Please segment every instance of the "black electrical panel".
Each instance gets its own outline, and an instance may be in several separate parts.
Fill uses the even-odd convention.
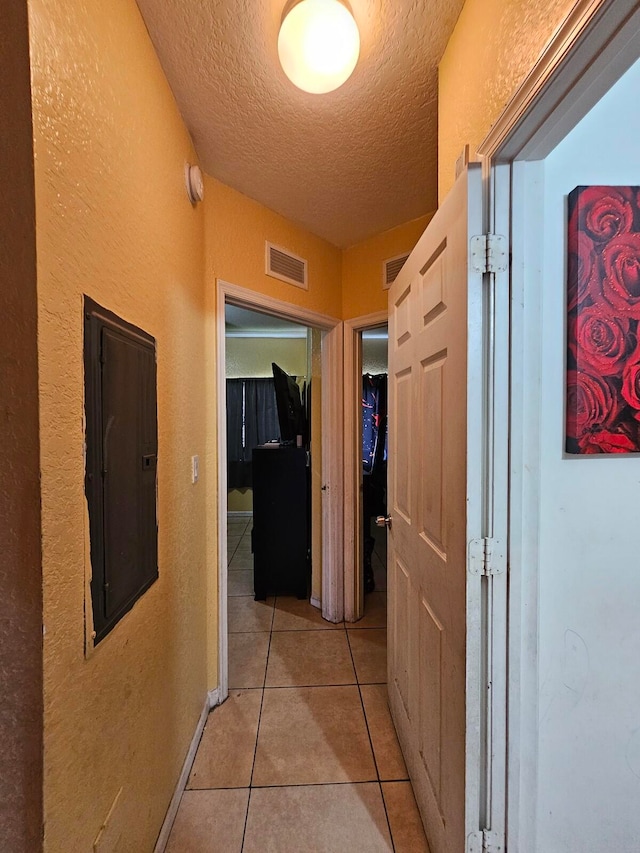
[[[103,638],[158,577],[157,516],[156,510],[157,434],[157,380],[155,339],[85,297],[84,314],[85,411],[86,415],[86,475],[85,484],[89,513],[92,575],[91,588],[96,643]]]

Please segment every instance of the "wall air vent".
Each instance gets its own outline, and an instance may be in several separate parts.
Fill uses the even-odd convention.
[[[282,248],[266,242],[266,274],[270,276],[304,289],[308,289],[307,261]]]
[[[395,280],[407,259],[410,253],[405,253],[383,261],[383,289],[388,289]]]

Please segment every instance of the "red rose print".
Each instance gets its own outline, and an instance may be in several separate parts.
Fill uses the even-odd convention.
[[[622,377],[623,378],[621,394],[624,399],[634,411],[634,418],[640,421],[640,363],[629,363],[625,366]],[[640,356],[638,351],[635,356]]]
[[[609,241],[616,236],[630,231],[633,226],[634,211],[633,207],[634,195],[630,187],[614,187],[593,186],[584,188],[580,193],[570,223],[570,233],[583,232],[596,243]]]
[[[593,242],[584,232],[578,232],[570,235],[570,241],[568,261],[568,306],[570,311],[591,295],[591,289],[598,286],[598,279],[599,265]]]
[[[637,449],[637,444],[629,436],[626,432],[622,430],[614,432],[603,430],[585,434],[580,441],[579,445],[582,453],[589,455],[597,454],[624,453],[635,452]]]
[[[603,276],[600,287],[603,300],[602,305],[605,310],[610,306],[609,313],[640,320],[640,233],[629,233],[615,238],[602,249],[603,269]]]
[[[633,346],[634,339],[630,334],[630,320],[603,315],[598,305],[581,309],[577,316],[570,321],[568,340],[570,349],[573,353],[579,371],[585,370],[596,375],[607,376],[620,375],[625,358]]]
[[[570,215],[568,237],[567,280],[567,375],[566,448],[568,452],[589,455],[640,452],[640,187],[580,186],[571,191],[568,201]]]
[[[566,428],[568,437],[579,440],[588,431],[612,426],[619,415],[623,405],[611,384],[607,381],[580,371],[570,370],[567,374],[567,401]]]

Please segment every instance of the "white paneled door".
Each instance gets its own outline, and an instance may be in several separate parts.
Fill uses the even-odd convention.
[[[468,571],[469,542],[482,536],[483,382],[482,319],[482,270],[473,271],[468,249],[471,236],[482,234],[480,167],[472,167],[461,176],[421,238],[390,291],[389,300],[389,534],[389,632],[388,681],[391,708],[433,853],[460,853],[466,849],[466,837],[479,826],[480,766],[480,576]]]

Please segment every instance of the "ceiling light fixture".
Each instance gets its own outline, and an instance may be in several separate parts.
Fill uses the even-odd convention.
[[[286,7],[278,39],[278,53],[282,67],[289,79],[299,88],[308,93],[321,94],[331,92],[343,84],[352,73],[358,61],[360,46],[360,37],[357,25],[347,5],[341,0],[300,0]]]

